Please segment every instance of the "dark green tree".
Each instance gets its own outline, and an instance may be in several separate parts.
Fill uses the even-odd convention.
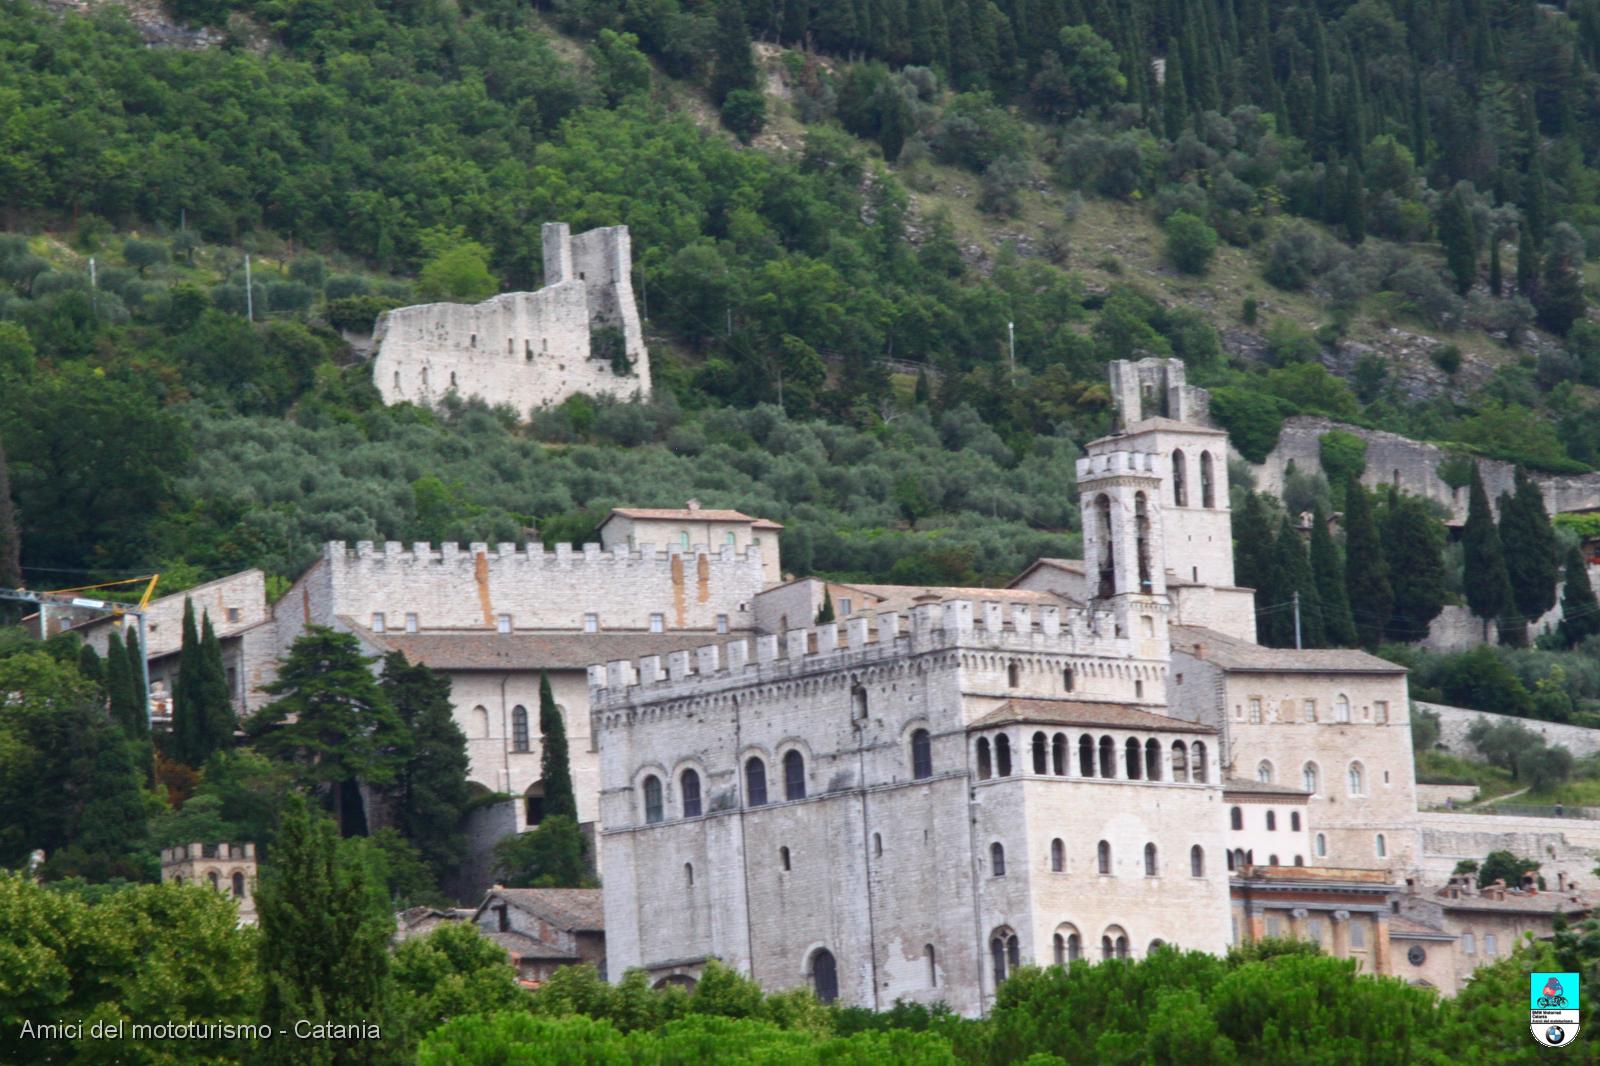
[[[1572,547],[1567,554],[1561,601],[1563,618],[1560,627],[1561,636],[1567,646],[1573,646],[1600,631],[1600,607],[1588,577],[1583,553],[1576,547]]]
[[[1478,466],[1474,464],[1469,500],[1468,516],[1462,532],[1464,574],[1469,576],[1464,583],[1467,604],[1474,615],[1484,620],[1486,636],[1489,621],[1499,618],[1512,608],[1512,594],[1499,533]]]
[[[1364,646],[1374,647],[1381,641],[1385,626],[1393,613],[1394,595],[1384,549],[1370,498],[1358,481],[1353,476],[1346,485],[1345,538],[1345,571],[1347,595],[1359,642]]]
[[[234,717],[218,640],[207,613],[198,626],[192,601],[186,599],[179,659],[179,673],[173,688],[173,720],[171,740],[171,756],[188,766],[199,768],[217,751],[231,744],[234,728]]]
[[[194,753],[200,760],[192,765],[201,766],[217,751],[232,746],[236,721],[219,639],[207,610],[202,616],[199,660],[201,669],[201,681],[198,687],[201,700],[206,713],[202,747]]]
[[[127,653],[120,634],[113,630],[108,639],[105,686],[111,720],[120,726],[129,738],[140,735],[137,719],[143,714],[143,704],[138,698],[138,682],[131,675]]]
[[[1364,241],[1367,231],[1367,218],[1366,195],[1360,163],[1352,159],[1346,168],[1346,183],[1342,200],[1343,215],[1342,223],[1346,239],[1351,245],[1358,245]]]
[[[457,873],[466,848],[460,824],[470,799],[467,777],[469,765],[465,736],[455,722],[450,697],[450,678],[421,664],[411,665],[398,650],[384,657],[381,688],[409,734],[409,752],[396,777],[394,820],[399,832],[414,845],[429,868],[437,885]]]
[[[1344,568],[1320,504],[1313,508],[1309,560],[1320,601],[1325,641],[1332,647],[1352,647],[1359,642],[1351,612],[1344,576]]]
[[[1422,640],[1448,599],[1449,593],[1443,557],[1444,528],[1430,513],[1422,501],[1416,497],[1404,496],[1391,489],[1382,520],[1383,545],[1395,604],[1386,631],[1389,638],[1403,642]]]
[[[575,820],[567,815],[549,815],[533,830],[502,839],[495,847],[497,867],[504,884],[511,887],[585,887],[593,884],[586,856],[587,843]]]
[[[1562,223],[1552,229],[1533,301],[1540,325],[1554,333],[1565,337],[1574,323],[1583,319],[1587,308],[1583,279],[1584,247],[1582,238],[1568,224]]]
[[[276,1039],[262,1042],[255,1051],[261,1062],[297,1066],[310,1062],[335,1066],[405,1062],[405,1040],[393,1025],[389,945],[395,925],[379,876],[353,847],[341,845],[334,824],[294,796],[288,802],[256,895],[260,937],[260,971],[263,983],[262,1021],[287,1032],[303,1019],[362,1021],[380,1026],[382,1039]]]
[[[1519,237],[1517,250],[1516,281],[1517,291],[1525,296],[1533,293],[1539,273],[1539,267],[1537,246],[1527,226],[1523,225],[1519,229]]]
[[[1515,612],[1524,626],[1537,620],[1555,605],[1561,562],[1558,543],[1537,484],[1519,467],[1515,474],[1514,491],[1502,508],[1498,530]]]
[[[85,643],[80,650],[78,657],[78,670],[84,677],[103,689],[105,682],[105,665],[104,661],[92,645]]]
[[[713,100],[720,107],[731,93],[738,90],[759,90],[758,73],[742,6],[737,0],[721,0],[716,9],[713,49],[713,70],[710,87]]]
[[[1437,226],[1439,239],[1443,248],[1448,268],[1454,280],[1457,291],[1463,295],[1469,291],[1476,277],[1478,238],[1472,217],[1459,190],[1453,190],[1443,198],[1438,211]]]
[[[146,682],[147,668],[137,632],[130,629],[127,635],[124,649],[127,659],[127,677],[131,696],[129,714],[124,726],[133,738],[147,738],[149,734],[148,693]]]
[[[1189,107],[1184,84],[1184,73],[1181,67],[1179,47],[1175,39],[1168,39],[1165,70],[1161,90],[1163,122],[1163,130],[1168,140],[1177,141],[1189,120]]]
[[[1300,646],[1306,648],[1325,647],[1326,637],[1321,599],[1307,556],[1305,544],[1293,522],[1286,516],[1280,525],[1276,540],[1274,566],[1280,601],[1293,602],[1298,595],[1300,638]],[[1294,614],[1293,609],[1277,613],[1286,620],[1283,647],[1295,647]]]
[[[0,443],[0,588],[14,588],[22,586],[21,561],[21,539],[11,492],[10,479],[3,443]]]
[[[815,624],[820,625],[835,621],[835,613],[830,590],[825,587],[824,592],[824,599],[815,619]]]
[[[571,775],[565,722],[555,702],[547,673],[541,671],[540,690],[541,772],[544,789],[543,803],[545,815],[564,815],[577,821],[577,808]]]
[[[1532,873],[1536,876],[1542,864],[1537,860],[1521,858],[1509,851],[1503,850],[1489,853],[1478,870],[1478,887],[1484,888],[1501,879],[1509,888],[1520,888],[1524,874]]]
[[[354,635],[314,625],[294,642],[275,682],[263,689],[278,698],[249,719],[248,728],[258,751],[294,767],[299,784],[321,794],[345,835],[364,835],[366,821],[358,785],[387,786],[393,782],[405,756],[405,729],[373,675]]]

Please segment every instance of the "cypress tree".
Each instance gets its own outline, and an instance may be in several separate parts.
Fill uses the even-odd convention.
[[[171,754],[177,761],[197,768],[195,753],[204,745],[201,739],[204,730],[203,709],[199,694],[200,682],[200,640],[192,599],[185,598],[177,678],[173,684],[173,709],[171,729]]]
[[[1411,87],[1411,147],[1418,169],[1425,169],[1428,161],[1428,118],[1426,102],[1423,93],[1419,67],[1413,65]]]
[[[129,662],[125,646],[119,633],[113,630],[108,639],[106,662],[106,691],[110,716],[130,739],[138,734],[137,720],[143,708],[135,700],[135,683],[129,675]]]
[[[200,676],[197,686],[197,692],[203,712],[194,766],[201,766],[217,751],[231,746],[236,722],[219,643],[207,611],[202,617],[202,627],[199,656]]]
[[[1536,244],[1542,244],[1545,238],[1549,222],[1548,197],[1542,151],[1536,147],[1530,155],[1528,172],[1525,177],[1523,195],[1521,204],[1530,234]]]
[[[22,581],[20,562],[21,540],[11,493],[8,468],[3,444],[0,444],[0,587],[11,588],[21,587]]]
[[[130,736],[142,738],[149,735],[148,702],[148,692],[145,682],[146,667],[143,652],[136,632],[129,631],[125,644],[128,673],[128,685],[131,698],[129,725],[131,729]]]
[[[1299,604],[1301,646],[1305,648],[1325,647],[1326,639],[1321,600],[1301,536],[1291,520],[1285,517],[1280,526],[1275,545],[1275,566],[1280,593],[1287,593],[1290,601],[1298,594]],[[1282,613],[1287,622],[1285,647],[1294,647],[1294,613],[1292,609]]]
[[[398,831],[413,843],[439,883],[456,874],[466,851],[459,826],[470,799],[467,777],[469,765],[464,734],[454,720],[449,677],[420,664],[411,665],[400,651],[385,656],[381,686],[409,734],[408,753],[395,781],[395,820]]]
[[[1499,298],[1503,292],[1503,277],[1500,248],[1500,242],[1497,237],[1491,237],[1490,248],[1489,278],[1488,282],[1491,293]]]
[[[1550,248],[1544,259],[1542,272],[1533,298],[1538,320],[1543,327],[1564,337],[1575,322],[1583,318],[1587,310],[1582,271],[1583,254],[1581,238],[1564,223],[1556,227],[1549,244]]]
[[[758,74],[742,6],[735,0],[722,0],[716,11],[714,39],[714,66],[710,89],[713,100],[719,107],[730,93],[737,90],[758,88]]]
[[[1347,483],[1345,521],[1346,543],[1346,590],[1359,641],[1363,646],[1372,647],[1379,643],[1393,610],[1394,598],[1383,546],[1369,496],[1353,475]]]
[[[1320,601],[1325,641],[1327,645],[1337,647],[1354,646],[1358,641],[1345,584],[1344,569],[1319,502],[1313,509],[1313,525],[1310,542],[1309,561]]]
[[[290,796],[262,874],[256,898],[260,935],[259,968],[263,983],[262,1022],[288,1033],[302,1019],[358,1020],[380,1026],[381,1040],[317,1038],[264,1040],[256,1051],[262,1062],[284,1066],[398,1063],[404,1059],[404,1039],[400,1039],[393,1019],[389,943],[395,926],[380,876],[350,845],[340,845],[333,822],[310,811],[301,796]]]
[[[541,772],[544,788],[544,810],[547,815],[564,815],[576,821],[578,816],[570,769],[567,739],[564,722],[554,700],[547,673],[541,671],[540,692],[540,726],[542,737]]]
[[[79,650],[78,661],[78,670],[87,679],[93,682],[104,691],[105,685],[105,664],[101,657],[92,645],[86,644]]]
[[[149,864],[145,846],[148,834],[146,810],[141,788],[144,778],[137,765],[136,754],[142,747],[128,738],[125,729],[112,728],[100,718],[80,737],[75,737],[73,758],[89,769],[83,782],[85,799],[78,816],[69,852],[83,852],[72,872],[96,881],[118,876],[139,879],[143,867]]]
[[[1498,529],[1515,613],[1524,626],[1537,620],[1555,605],[1561,562],[1558,544],[1538,487],[1519,467],[1515,472],[1514,492],[1502,509]]]
[[[1168,140],[1175,141],[1182,133],[1188,119],[1188,106],[1183,79],[1184,73],[1181,68],[1180,52],[1176,40],[1168,38],[1166,63],[1162,87],[1163,129]]]
[[[1567,554],[1561,600],[1563,616],[1559,630],[1565,645],[1571,647],[1600,631],[1600,607],[1588,577],[1585,559],[1578,547],[1572,547]]]
[[[823,602],[816,616],[814,624],[819,625],[835,621],[835,612],[830,592],[825,586]]]
[[[1499,618],[1511,608],[1512,596],[1500,538],[1479,469],[1475,462],[1471,484],[1468,515],[1462,534],[1464,572],[1469,578],[1464,582],[1467,602],[1472,613],[1484,621],[1486,638],[1488,621]]]
[[[1384,548],[1395,602],[1387,629],[1390,638],[1401,641],[1417,641],[1425,637],[1432,622],[1440,613],[1449,595],[1443,558],[1443,526],[1429,514],[1422,501],[1391,490],[1382,525]]]
[[[1313,21],[1313,87],[1314,97],[1311,139],[1316,146],[1320,155],[1325,155],[1337,138],[1337,133],[1331,97],[1331,74],[1326,37],[1321,19],[1316,17]]]
[[[1275,543],[1265,503],[1259,494],[1253,492],[1247,494],[1234,526],[1235,581],[1238,586],[1256,590],[1255,601],[1258,612],[1277,603],[1272,597],[1277,585]],[[1270,615],[1258,614],[1258,639],[1267,644],[1271,632]]]
[[[1470,289],[1476,277],[1476,260],[1478,240],[1472,218],[1458,191],[1453,191],[1444,197],[1437,220],[1438,236],[1444,251],[1448,267],[1454,279],[1458,293],[1465,295]]]

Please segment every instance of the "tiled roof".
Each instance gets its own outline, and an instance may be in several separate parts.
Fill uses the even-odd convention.
[[[500,946],[517,960],[554,960],[575,961],[579,956],[544,943],[530,936],[514,931],[497,931],[485,930],[480,927],[479,931],[481,935]]]
[[[1169,430],[1220,436],[1226,436],[1226,431],[1217,428],[1178,420],[1163,416],[1156,416],[1143,419],[1128,426],[1123,433],[1132,434],[1152,430]]]
[[[1457,936],[1435,927],[1402,915],[1390,915],[1388,922],[1390,939],[1422,939],[1455,940]]]
[[[1015,699],[1008,701],[971,723],[969,728],[982,728],[1011,723],[1028,723],[1097,726],[1112,728],[1207,734],[1217,732],[1207,726],[1138,709],[1122,704],[1040,699]]]
[[[1558,892],[1528,893],[1507,891],[1503,898],[1494,898],[1483,894],[1469,895],[1453,898],[1434,895],[1431,901],[1449,910],[1460,910],[1549,914],[1559,911],[1566,914],[1580,914],[1588,912],[1592,907],[1588,901]]]
[[[1405,674],[1407,668],[1356,649],[1310,649],[1304,650],[1269,648],[1238,639],[1204,627],[1181,625],[1171,625],[1168,630],[1172,649],[1212,662],[1228,670],[1273,673],[1340,673]]]
[[[343,621],[370,645],[383,651],[401,650],[409,661],[442,670],[579,669],[616,660],[630,660],[727,642],[751,635],[744,630],[721,634],[708,630],[671,630],[661,633],[633,632],[515,632],[508,634],[486,631],[424,631],[416,633],[375,632],[347,618]]]
[[[490,895],[500,897],[526,911],[539,916],[565,931],[604,931],[604,922],[601,889],[540,889],[496,888],[490,890]]]
[[[612,517],[625,517],[634,519],[682,521],[767,523],[763,528],[783,528],[769,520],[755,518],[735,510],[671,508],[613,508],[602,525]]]
[[[1224,793],[1257,794],[1306,798],[1311,794],[1307,791],[1278,784],[1240,778],[1226,778],[1223,783]]]
[[[954,600],[968,600],[976,604],[987,602],[1061,607],[1069,601],[1051,592],[1008,588],[900,585],[851,583],[851,587],[879,599],[873,609],[877,611],[906,611],[919,603],[942,602]],[[1008,612],[1006,622],[1010,621]]]

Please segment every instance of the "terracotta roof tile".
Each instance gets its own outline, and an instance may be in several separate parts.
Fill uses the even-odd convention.
[[[1270,673],[1340,673],[1405,674],[1407,668],[1356,649],[1310,649],[1304,650],[1269,648],[1235,638],[1205,627],[1175,625],[1168,627],[1172,649],[1214,663],[1228,670]]]
[[[613,508],[606,518],[619,517],[650,520],[728,522],[756,522],[765,521],[735,510],[724,509],[650,508]]]
[[[1028,723],[1097,726],[1112,728],[1205,734],[1209,735],[1217,732],[1208,726],[1147,711],[1121,704],[1042,699],[1014,699],[1006,702],[971,723],[968,728],[982,728],[1011,723]]]

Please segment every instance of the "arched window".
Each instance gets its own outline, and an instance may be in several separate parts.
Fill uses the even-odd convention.
[[[779,850],[781,869],[786,872],[791,871],[791,854],[790,849],[786,846],[782,846]]]
[[[1378,833],[1375,837],[1375,849],[1377,857],[1384,858],[1387,856],[1386,840],[1384,833]]]
[[[1273,810],[1266,811],[1266,827],[1268,831],[1276,831],[1276,816]]]
[[[924,779],[932,776],[931,742],[929,731],[925,729],[918,729],[911,734],[911,752],[913,779]]]
[[[787,800],[805,799],[806,791],[804,757],[798,750],[791,750],[785,754],[783,761],[785,781],[785,796]]]
[[[924,953],[927,965],[928,983],[929,988],[936,988],[938,984],[936,952],[933,945],[929,944],[924,947]]]
[[[1145,845],[1144,854],[1145,876],[1150,877],[1158,876],[1159,871],[1158,858],[1158,852],[1156,846],[1152,841]]]
[[[1012,688],[1018,687],[1020,683],[1021,670],[1019,664],[1015,662],[1008,663],[1007,671],[1008,679],[1008,686]]]
[[[212,871],[207,874],[207,879],[210,886],[214,891],[220,889],[220,881],[218,872]]]
[[[1161,938],[1156,938],[1151,940],[1147,948],[1147,957],[1154,954],[1159,951],[1165,946],[1165,942]]]
[[[1142,775],[1142,748],[1139,742],[1133,738],[1129,738],[1125,743],[1124,749],[1126,778],[1130,780],[1140,780]]]
[[[512,728],[513,752],[529,752],[529,726],[528,713],[525,707],[521,705],[513,707],[512,716]]]
[[[1357,797],[1364,795],[1364,769],[1361,762],[1357,761],[1350,764],[1348,772],[1348,788],[1350,796]]]
[[[1200,741],[1195,741],[1191,748],[1191,762],[1190,781],[1204,783],[1208,781],[1206,757],[1206,745]]]
[[[1204,849],[1198,844],[1192,846],[1190,851],[1191,867],[1191,877],[1201,877],[1205,876]]]
[[[1099,743],[1100,773],[1101,778],[1114,778],[1116,753],[1114,740],[1109,736],[1102,736]]]
[[[1278,854],[1270,854],[1268,858],[1268,865],[1275,867],[1280,865]]]
[[[1212,456],[1209,451],[1202,451],[1200,459],[1200,471],[1202,506],[1206,508],[1215,508],[1215,494],[1213,464]]]
[[[1053,937],[1054,960],[1055,965],[1062,966],[1066,964],[1066,943],[1065,936],[1060,932],[1056,932]]]
[[[1095,750],[1093,738],[1085,734],[1080,736],[1079,745],[1079,777],[1095,777]]]
[[[235,872],[231,877],[233,895],[237,898],[243,898],[246,894],[246,880],[243,872]]]
[[[829,1004],[835,1002],[838,996],[838,980],[836,960],[831,952],[826,949],[819,949],[814,955],[812,961],[812,978],[814,994],[820,1003]]]
[[[1068,743],[1066,735],[1059,732],[1052,737],[1051,752],[1052,773],[1057,776],[1066,776],[1068,771]]]
[[[1057,944],[1057,964],[1076,962],[1082,958],[1082,938],[1075,926],[1070,923],[1063,923],[1058,929],[1055,937]]]
[[[692,888],[694,884],[694,872],[692,863],[686,862],[684,865],[684,870],[686,887]]]
[[[1302,826],[1300,813],[1297,811],[1291,811],[1290,824],[1291,831],[1297,832],[1300,831]]]
[[[851,690],[852,717],[857,720],[865,720],[868,716],[868,695],[866,689],[861,684],[855,684]]]
[[[1230,825],[1232,830],[1243,830],[1243,823],[1242,808],[1235,806],[1230,809]]]
[[[1009,735],[1002,733],[995,737],[995,758],[997,775],[1001,777],[1010,776],[1012,772],[1011,749]]]
[[[1325,834],[1319,833],[1315,835],[1314,849],[1317,857],[1326,857],[1327,853],[1327,842]]]
[[[1064,872],[1065,868],[1064,842],[1060,838],[1052,839],[1050,847],[1050,867],[1052,872]]]
[[[1172,781],[1188,781],[1189,769],[1188,750],[1186,744],[1181,741],[1173,741],[1171,748]]]
[[[1102,956],[1108,960],[1114,958],[1126,960],[1129,956],[1129,939],[1125,931],[1118,926],[1110,926],[1102,937]]]
[[[1174,498],[1174,504],[1179,507],[1187,506],[1186,465],[1186,459],[1182,450],[1174,450],[1171,457],[1172,467],[1172,479]]]
[[[1073,692],[1075,687],[1075,677],[1073,669],[1069,667],[1063,669],[1062,675],[1063,687],[1064,692]]]
[[[998,842],[993,842],[990,848],[991,874],[996,877],[1001,877],[1005,875],[1005,858],[1003,845]]]
[[[662,787],[660,779],[654,775],[649,775],[644,779],[643,786],[644,816],[647,824],[654,824],[663,821],[663,810]]]
[[[1320,788],[1320,772],[1316,762],[1307,762],[1303,768],[1303,788],[1308,792],[1314,795],[1318,793]]]
[[[683,817],[688,818],[697,817],[702,814],[702,805],[700,779],[697,771],[691,768],[684,770],[680,776],[680,789]]]
[[[471,719],[473,730],[473,737],[486,738],[490,736],[489,719],[489,713],[486,707],[482,705],[478,705],[473,708]]]
[[[753,807],[765,805],[768,801],[765,763],[758,757],[752,756],[745,763],[746,804]]]
[[[1098,872],[1103,875],[1110,875],[1112,871],[1112,855],[1110,843],[1102,839],[1097,846],[1097,862]]]
[[[980,780],[989,779],[992,775],[990,743],[986,737],[980,737],[977,742],[977,772]]]
[[[874,857],[881,857],[883,852],[881,833],[874,832],[872,839]]]
[[[1346,695],[1340,694],[1335,698],[1334,709],[1334,721],[1338,723],[1347,723],[1351,721],[1350,701]]]
[[[1003,983],[1009,975],[1020,966],[1020,945],[1016,934],[1007,927],[1001,927],[992,933],[990,943],[991,956],[996,987]]]
[[[429,370],[425,367],[421,369],[420,378],[421,387],[425,391],[429,388]]]
[[[1109,598],[1115,594],[1115,556],[1109,497],[1103,493],[1096,498],[1095,502],[1102,549],[1099,567],[1097,598]]]
[[[1257,770],[1257,778],[1260,783],[1272,783],[1274,775],[1273,767],[1270,761],[1266,760],[1262,760],[1258,765]]]
[[[1031,746],[1032,750],[1033,773],[1044,776],[1048,771],[1048,739],[1045,733],[1039,731],[1033,734]]]
[[[1233,853],[1234,859],[1234,868],[1242,869],[1249,864],[1251,857],[1242,849],[1235,849]]]
[[[1157,781],[1161,779],[1162,760],[1160,743],[1152,737],[1145,743],[1145,775],[1148,780]]]
[[[1295,854],[1293,861],[1293,865],[1297,867],[1302,867],[1305,865],[1303,856],[1299,854]]]

